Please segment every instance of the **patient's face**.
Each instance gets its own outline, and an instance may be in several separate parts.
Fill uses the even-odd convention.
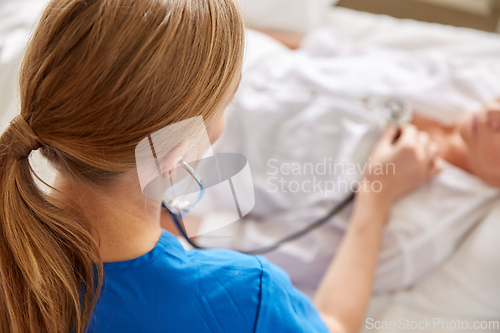
[[[460,123],[460,133],[467,145],[470,163],[476,174],[484,180],[494,186],[500,187],[500,102],[498,99],[496,102],[487,104],[482,111],[472,115]]]

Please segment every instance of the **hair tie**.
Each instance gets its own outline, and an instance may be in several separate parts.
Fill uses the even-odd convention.
[[[33,131],[31,127],[21,115],[17,115],[10,123],[8,130],[12,130],[12,140],[10,148],[10,152],[11,156],[17,160],[20,160],[28,157],[32,151],[44,146],[43,142],[40,139],[37,134]]]

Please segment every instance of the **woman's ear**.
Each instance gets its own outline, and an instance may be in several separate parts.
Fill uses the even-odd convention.
[[[162,176],[165,179],[172,179],[174,175],[172,173],[178,165],[179,160],[182,158],[185,151],[186,144],[182,143],[177,146],[173,149],[166,155],[158,161],[161,168]]]

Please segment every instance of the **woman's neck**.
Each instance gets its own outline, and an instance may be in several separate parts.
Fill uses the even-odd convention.
[[[436,121],[426,117],[418,112],[414,114],[414,119],[412,123],[420,130],[429,133],[433,141],[439,144],[440,149],[439,154],[444,160],[470,173],[473,173],[468,157],[466,146],[456,126],[446,126]]]
[[[58,173],[53,186],[61,192],[52,191],[50,195],[61,208],[70,210],[75,205],[81,207],[90,224],[90,232],[99,245],[101,258],[103,262],[123,261],[139,257],[154,248],[161,235],[160,219],[161,203],[151,201],[145,198],[140,191],[135,190],[132,186],[122,186],[107,193],[103,193],[79,181],[71,180]]]

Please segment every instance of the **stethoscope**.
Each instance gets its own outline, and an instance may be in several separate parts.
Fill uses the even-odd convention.
[[[188,212],[197,203],[201,200],[205,192],[205,187],[202,179],[191,166],[181,158],[178,159],[180,165],[194,180],[200,188],[200,193],[197,199],[193,202],[176,200],[162,201],[162,207],[169,212],[174,223],[181,234],[192,247],[198,249],[210,249],[199,245],[189,237],[181,224],[182,216]],[[347,206],[355,200],[356,190],[349,193],[341,202],[334,207],[323,217],[303,228],[295,232],[276,241],[270,245],[250,250],[239,250],[239,252],[252,255],[267,253],[276,249],[284,244],[292,241],[304,236],[319,227],[323,225],[342,211]],[[383,110],[385,117],[395,123],[398,127],[411,119],[412,110],[408,102],[400,98],[394,97],[390,97],[385,102],[383,106]]]

